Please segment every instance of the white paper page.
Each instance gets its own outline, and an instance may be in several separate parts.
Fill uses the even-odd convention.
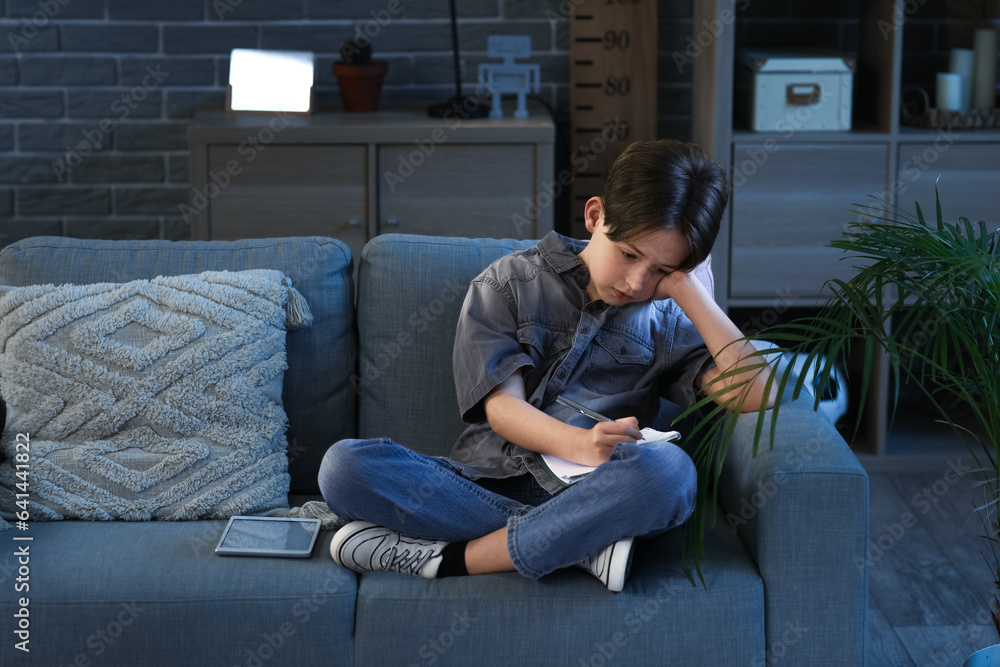
[[[564,482],[571,483],[578,481],[584,475],[591,472],[596,468],[579,464],[551,455],[542,454],[542,458],[550,470]],[[682,435],[677,431],[663,432],[647,427],[640,430],[643,436],[639,443],[663,441],[671,442],[679,439]]]

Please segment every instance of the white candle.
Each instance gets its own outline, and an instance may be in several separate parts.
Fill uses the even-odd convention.
[[[980,29],[975,31],[974,44],[974,71],[971,103],[973,108],[993,108],[996,92],[997,46],[997,29]]]
[[[962,49],[956,48],[951,51],[950,65],[949,72],[960,75],[962,79],[962,98],[961,111],[967,111],[970,107],[971,103],[972,87],[974,67],[974,51],[971,49]]]
[[[937,73],[937,108],[944,110],[960,110],[962,102],[962,80],[960,74],[946,73]]]

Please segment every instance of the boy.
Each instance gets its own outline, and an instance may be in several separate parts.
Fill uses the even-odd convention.
[[[673,140],[631,144],[610,168],[602,197],[590,198],[584,210],[589,243],[550,233],[534,247],[499,259],[472,282],[459,320],[452,360],[462,416],[469,424],[448,458],[423,456],[387,440],[345,440],[331,446],[320,469],[320,487],[331,510],[350,522],[335,534],[330,550],[335,561],[358,572],[395,570],[429,578],[516,570],[532,579],[575,563],[596,576],[612,591],[621,591],[629,572],[633,538],[661,533],[682,524],[693,512],[697,473],[685,451],[667,442],[640,444],[639,424],[656,418],[661,382],[675,403],[690,404],[699,388],[730,389],[720,400],[742,394],[744,410],[757,410],[765,399],[763,376],[737,389],[739,376],[714,381],[724,370],[744,365],[745,346],[729,344],[742,336],[692,271],[709,256],[729,196],[725,170],[693,145]],[[597,469],[567,488],[538,462],[544,453]],[[595,423],[555,402],[562,395],[618,420]],[[418,485],[435,491],[416,505],[406,490]]]

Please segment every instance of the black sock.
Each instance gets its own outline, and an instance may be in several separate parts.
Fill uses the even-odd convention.
[[[469,574],[465,564],[465,552],[468,541],[460,541],[447,544],[442,551],[442,561],[438,568],[436,577],[440,578],[452,576],[463,576]]]

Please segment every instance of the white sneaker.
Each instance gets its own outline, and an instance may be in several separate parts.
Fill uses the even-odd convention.
[[[408,537],[384,527],[364,521],[354,521],[340,528],[333,537],[330,549],[334,561],[356,572],[363,573],[379,571],[404,573],[434,579],[442,559],[441,554],[447,542]]]
[[[599,579],[611,592],[621,592],[630,570],[632,556],[633,538],[629,536],[603,549],[595,555],[580,562],[577,566],[589,572]]]

